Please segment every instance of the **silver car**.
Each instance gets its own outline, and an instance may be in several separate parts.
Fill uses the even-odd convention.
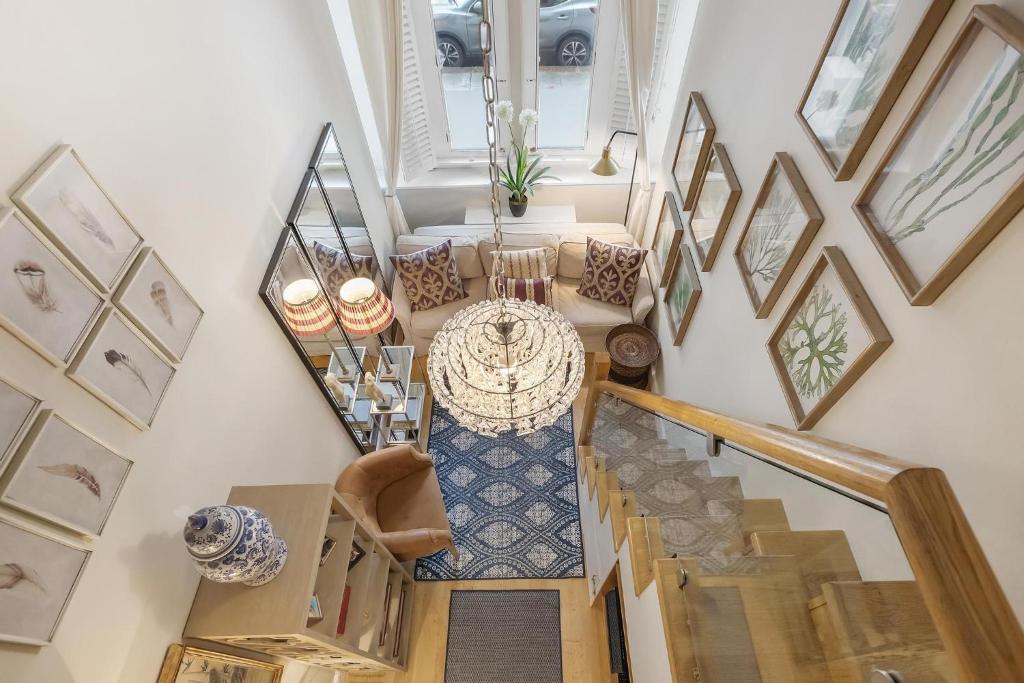
[[[540,0],[539,21],[539,51],[541,65],[582,66],[591,64],[593,39],[597,21],[597,0]],[[433,14],[439,65],[443,67],[459,67],[479,64],[481,60],[479,29],[481,14],[481,0],[452,0],[448,3],[433,3]]]

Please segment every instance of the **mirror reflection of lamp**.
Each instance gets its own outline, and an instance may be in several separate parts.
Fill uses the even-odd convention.
[[[310,278],[303,278],[292,282],[285,287],[282,294],[284,317],[290,329],[298,336],[316,336],[324,334],[335,326],[335,320],[331,312],[329,304],[316,281]]]
[[[384,349],[387,345],[380,334],[389,327],[394,319],[395,313],[394,305],[370,278],[358,277],[347,280],[341,287],[339,293],[338,313],[343,326],[350,336],[359,337],[377,335],[382,353],[382,363],[378,377],[383,379],[394,375],[393,363]]]

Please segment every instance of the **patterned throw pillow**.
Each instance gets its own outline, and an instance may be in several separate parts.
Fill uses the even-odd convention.
[[[458,273],[456,262],[453,256],[452,241],[449,239],[439,245],[405,255],[392,255],[390,258],[405,289],[412,311],[428,310],[464,298],[468,296]]]
[[[523,278],[528,279],[543,278],[548,276],[545,251],[544,247],[532,249],[513,251],[502,251],[500,255],[504,270],[504,277],[509,278]],[[499,253],[494,251],[492,272],[497,274]]]
[[[577,291],[580,295],[596,300],[623,306],[631,306],[634,298],[647,250],[608,244],[588,237],[583,276]]]
[[[373,257],[351,253],[351,260],[344,251],[325,244],[317,240],[310,242],[306,241],[307,245],[312,251],[328,291],[332,297],[337,298],[342,284],[348,280],[357,277],[372,278],[373,264]]]
[[[552,286],[554,277],[528,278],[505,278],[505,298],[523,301],[532,301],[539,304],[554,307],[553,291]],[[497,285],[499,278],[491,275],[488,279],[488,298],[493,300],[498,298]]]

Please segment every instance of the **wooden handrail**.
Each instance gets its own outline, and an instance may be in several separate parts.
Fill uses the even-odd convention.
[[[885,502],[893,524],[948,655],[964,681],[1013,682],[1024,680],[1024,632],[991,568],[942,470],[892,458],[883,454],[777,426],[749,422],[607,380],[607,361],[598,354],[581,425],[580,444],[589,446],[600,394],[608,394],[635,406],[697,428],[857,492]]]

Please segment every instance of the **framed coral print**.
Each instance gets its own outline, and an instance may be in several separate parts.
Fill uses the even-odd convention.
[[[4,380],[0,379],[0,474],[3,473],[20,442],[28,431],[35,417],[39,411],[42,401],[23,390]]]
[[[673,273],[666,289],[665,300],[668,312],[668,320],[674,335],[674,345],[679,346],[682,342],[691,321],[702,292],[698,274],[689,247],[685,244],[679,244]]]
[[[844,255],[837,246],[825,247],[766,345],[798,430],[810,429],[830,409],[892,342],[892,338]]]
[[[723,144],[715,142],[712,148],[687,225],[696,250],[697,261],[702,272],[710,271],[715,261],[740,198],[741,187],[725,148]]]
[[[145,246],[112,299],[113,303],[168,356],[178,363],[182,360],[203,315],[202,309],[175,277],[152,248]]]
[[[659,287],[667,287],[683,232],[683,224],[679,213],[674,195],[671,191],[665,191],[651,251],[654,256],[656,271],[659,275]]]
[[[255,683],[279,683],[284,668],[280,665],[267,663],[252,659],[243,658],[203,649],[172,644],[168,649],[156,683],[209,683],[213,681]]]
[[[856,201],[854,210],[912,305],[931,305],[1024,205],[1024,65],[1024,23],[995,5],[978,5],[973,10]]]
[[[104,293],[109,293],[128,269],[135,255],[142,245],[142,238],[97,182],[71,146],[62,144],[11,197],[14,201],[64,252],[71,261]]]
[[[103,308],[103,299],[45,237],[38,232],[26,216],[15,209],[0,210],[0,325],[54,365],[65,367],[84,340]]]
[[[684,210],[689,211],[695,200],[699,176],[703,170],[709,156],[716,129],[703,98],[699,92],[691,92],[689,98],[679,142],[673,163],[672,172]]]
[[[951,5],[953,0],[843,0],[796,113],[798,120],[834,178],[839,182],[851,178]]]
[[[66,373],[68,377],[77,382],[137,427],[144,430],[150,428],[176,370],[150,343],[113,309],[107,308],[92,333]]]
[[[87,536],[99,536],[116,501],[131,467],[131,462],[46,408],[42,412],[23,442],[6,473],[0,481],[0,503],[60,525]]]
[[[11,520],[0,518],[0,620],[0,641],[32,645],[46,645],[51,642],[90,556],[90,551],[38,533]]]
[[[823,217],[794,162],[788,154],[779,151],[773,158],[738,243],[735,253],[741,276],[757,318],[767,317],[823,221]]]

